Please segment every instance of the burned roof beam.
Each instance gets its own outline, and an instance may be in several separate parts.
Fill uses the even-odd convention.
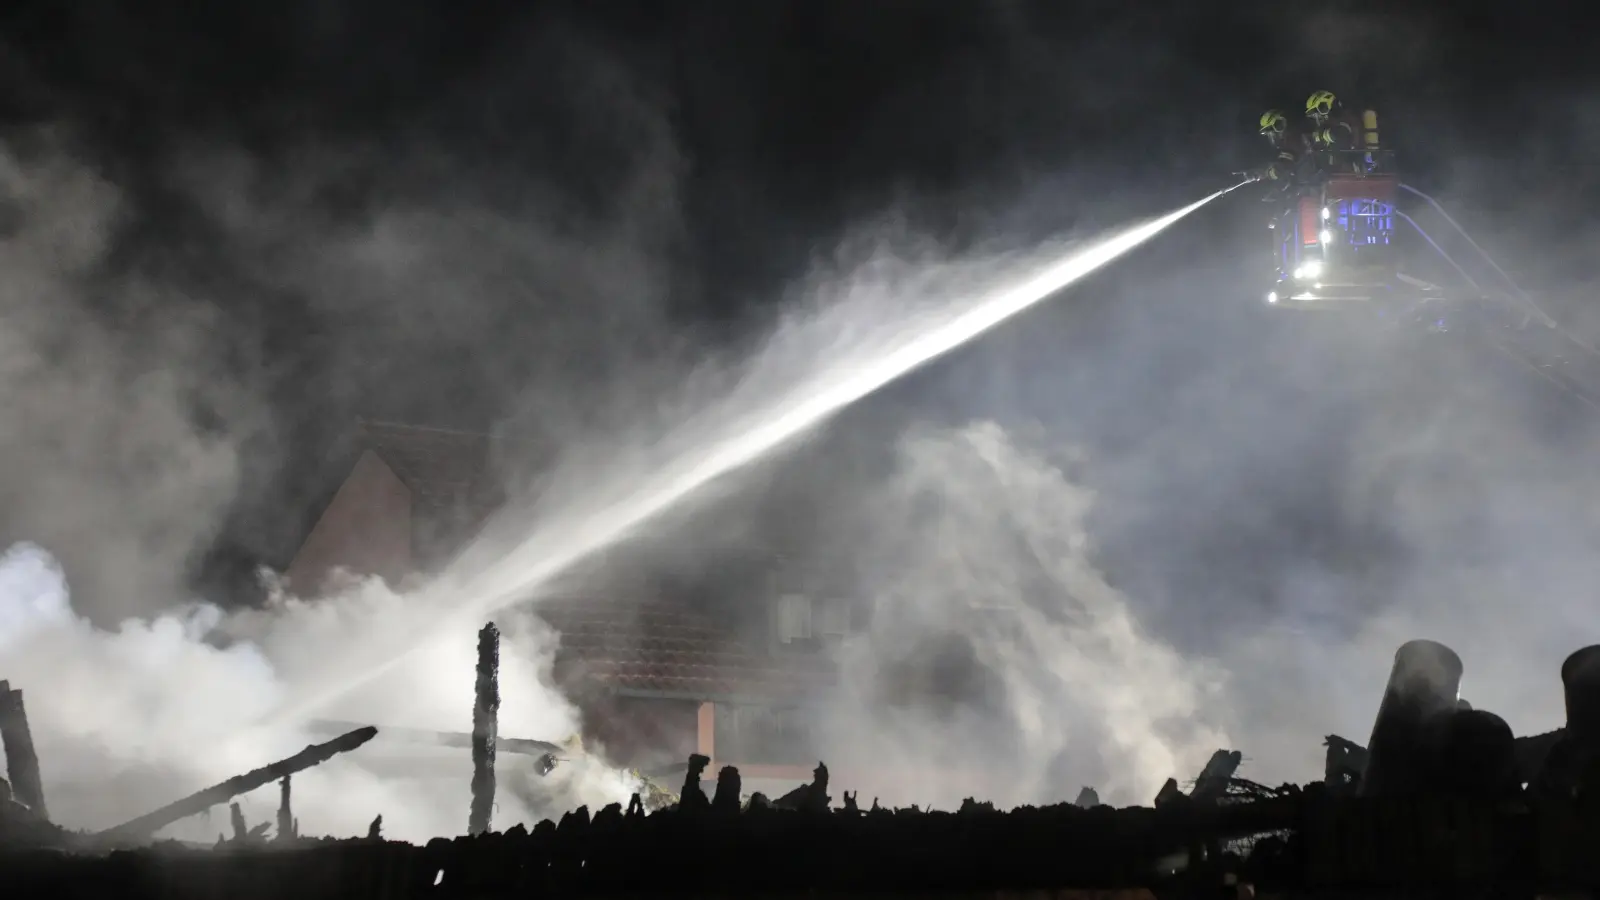
[[[25,709],[22,689],[11,689],[8,682],[0,680],[0,741],[3,745],[6,767],[14,798],[27,807],[41,820],[48,821],[49,816],[45,802],[39,763]]]
[[[411,743],[424,744],[457,749],[471,749],[473,736],[470,732],[454,732],[409,728],[396,728],[384,726],[382,730],[383,736]],[[568,753],[570,749],[559,744],[537,740],[496,736],[494,745],[496,752],[536,756],[557,755]],[[312,720],[307,727],[315,734],[337,734],[358,726],[354,723],[335,720]]]
[[[299,753],[209,787],[147,814],[91,836],[90,840],[95,843],[114,846],[126,842],[142,840],[170,824],[205,811],[234,797],[322,763],[336,755],[356,749],[371,740],[379,731],[369,726],[351,731],[325,743],[309,746]]]

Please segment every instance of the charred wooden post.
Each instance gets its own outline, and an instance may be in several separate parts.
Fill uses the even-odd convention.
[[[499,631],[491,622],[479,632],[477,672],[472,741],[473,775],[471,784],[472,796],[468,833],[474,835],[489,832],[496,786],[494,771],[499,701],[498,681]]]
[[[852,793],[845,790],[842,794],[845,813],[853,815],[860,814],[861,810],[859,808],[857,800],[859,792]]]
[[[247,839],[249,832],[241,807],[236,801],[230,804],[230,815],[234,841],[242,843]]]
[[[690,755],[683,785],[679,798],[678,807],[679,811],[696,811],[710,807],[701,785],[704,771],[710,763],[710,758],[702,754],[695,753]]]
[[[291,779],[288,775],[280,781],[280,804],[277,815],[277,840],[289,840],[296,837],[295,821],[292,814],[291,799]]]
[[[0,741],[3,745],[7,771],[14,799],[26,806],[41,820],[48,820],[38,758],[34,747],[24,705],[22,689],[10,689],[8,682],[0,681]]]
[[[232,798],[322,763],[336,755],[356,749],[377,735],[378,729],[367,726],[322,744],[309,746],[295,755],[212,786],[152,812],[92,836],[93,841],[113,844],[144,839],[165,826],[228,801]]]
[[[738,768],[731,766],[725,766],[720,769],[713,798],[711,803],[712,809],[723,813],[736,814],[740,811],[742,787],[742,781]]]

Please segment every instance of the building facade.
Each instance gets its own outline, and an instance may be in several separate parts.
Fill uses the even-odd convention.
[[[818,604],[803,595],[760,597],[769,614],[769,629],[757,637],[691,602],[640,596],[585,596],[542,599],[534,608],[560,638],[553,674],[558,687],[577,705],[584,723],[586,745],[602,745],[611,761],[670,780],[692,752],[711,757],[710,778],[723,765],[737,765],[748,782],[809,780],[819,752],[808,736],[806,706],[824,699],[838,679],[828,647],[851,629],[851,611],[841,604]],[[471,538],[506,500],[492,464],[498,441],[486,435],[386,423],[360,422],[344,459],[333,462],[337,484],[284,573],[293,592],[312,599],[325,590],[336,570],[381,577],[396,586],[442,565]],[[547,740],[562,736],[526,735]]]

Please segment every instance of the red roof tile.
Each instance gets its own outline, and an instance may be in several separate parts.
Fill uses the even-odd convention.
[[[558,680],[583,679],[609,688],[677,694],[704,699],[735,697],[766,701],[785,700],[800,701],[835,685],[836,669],[827,657],[805,654],[765,654],[704,615],[688,608],[663,602],[632,603],[600,600],[558,600],[539,606],[539,613],[561,637],[554,671]]]

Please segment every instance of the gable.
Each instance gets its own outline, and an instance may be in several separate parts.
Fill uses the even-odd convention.
[[[471,432],[359,419],[338,443],[328,463],[327,503],[314,517],[288,568],[301,574],[299,582],[318,581],[323,577],[307,573],[343,565],[358,571],[375,567],[371,557],[378,549],[360,547],[351,530],[357,520],[372,531],[372,541],[391,547],[399,541],[399,525],[386,519],[397,516],[392,485],[383,489],[368,482],[378,478],[371,466],[375,460],[406,493],[407,572],[433,570],[452,556],[506,500],[502,482],[496,460],[511,453],[522,463],[535,456],[535,444]],[[365,501],[374,508],[360,513],[350,507]],[[397,567],[387,563],[381,566],[387,574]]]
[[[341,568],[359,575],[376,575],[394,583],[412,572],[412,492],[380,457],[369,450],[363,452],[291,561],[287,573],[291,589],[302,596],[316,595],[327,587],[328,577]]]

